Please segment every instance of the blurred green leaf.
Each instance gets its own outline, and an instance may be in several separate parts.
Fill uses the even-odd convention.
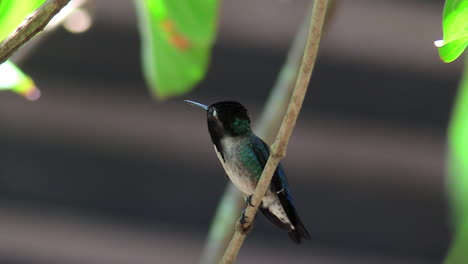
[[[0,90],[10,90],[19,94],[25,97],[30,100],[35,100],[39,98],[40,92],[36,86],[31,78],[24,73],[15,65],[10,61],[6,61],[0,65]]]
[[[180,95],[189,91],[205,76],[209,62],[211,49],[216,34],[217,22],[218,0],[135,0],[142,43],[142,60],[144,77],[154,93],[158,98],[163,99],[171,96]]]
[[[444,263],[447,264],[463,264],[468,263],[468,57],[465,61],[465,68],[457,97],[449,131],[449,145],[450,149],[449,172],[449,180],[448,184],[452,210],[453,214],[454,236],[448,256]]]
[[[46,0],[0,0],[0,41],[4,40],[8,36],[16,29],[25,18],[42,4]]]
[[[461,55],[468,45],[468,0],[447,0],[445,3],[443,15],[443,40],[436,41],[435,44],[438,48],[441,59],[445,62],[451,62],[458,58]]]
[[[25,18],[46,1],[44,0],[0,0],[0,41],[2,41],[15,31],[18,26],[22,23]],[[30,100],[34,100],[38,99],[40,95],[40,91],[35,85],[32,79],[24,73],[15,65],[10,60],[0,64],[0,90],[10,90],[23,96]]]
[[[0,0],[0,42],[14,32],[18,26],[22,23],[24,19],[42,4],[46,0]],[[10,60],[0,64],[0,90],[10,90],[23,96],[30,100],[36,100],[40,96],[40,92],[35,85],[32,79],[24,73],[15,65]]]

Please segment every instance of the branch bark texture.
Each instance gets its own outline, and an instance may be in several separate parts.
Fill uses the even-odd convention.
[[[71,1],[69,0],[48,0],[37,9],[22,22],[22,23],[13,33],[0,43],[0,63],[4,62],[18,49],[37,34],[42,31],[52,18],[66,5]]]
[[[286,150],[300,110],[304,99],[316,59],[327,8],[328,0],[315,0],[313,6],[308,36],[301,65],[294,90],[292,94],[288,108],[275,141],[271,148],[271,153],[251,200],[253,207],[246,207],[245,215],[248,220],[254,219],[259,206],[269,186],[275,170],[280,161],[286,154]],[[221,261],[224,264],[229,264],[234,262],[247,234],[244,230],[249,230],[252,223],[249,222],[244,225],[238,222],[234,235]]]

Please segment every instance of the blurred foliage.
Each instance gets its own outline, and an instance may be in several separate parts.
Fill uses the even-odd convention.
[[[447,264],[463,264],[468,263],[468,58],[465,63],[465,68],[460,85],[455,105],[449,130],[449,144],[450,154],[448,164],[449,179],[448,184],[453,216],[454,235],[449,253],[444,263]],[[466,48],[468,44],[468,1],[464,0],[446,0],[443,15],[443,40],[434,42],[439,49],[439,55],[444,62],[451,62],[458,58]]]
[[[3,40],[13,32],[27,16],[40,6],[46,0],[0,0],[0,40]]]
[[[452,62],[460,56],[466,48],[468,44],[468,0],[446,0],[443,13],[443,40],[434,42],[438,48],[441,59],[445,62]]]
[[[13,33],[26,17],[41,5],[46,0],[0,0],[0,40],[3,40]],[[11,61],[7,61],[0,65],[0,90],[11,90],[22,95],[31,100],[34,100],[38,98],[40,94],[31,78],[25,74],[15,65]]]
[[[218,0],[135,0],[142,43],[142,56],[143,72],[146,80],[155,95],[161,99],[185,93],[190,90],[205,76],[209,62],[211,48],[215,38],[217,25]]]
[[[24,73],[15,65],[11,61],[7,61],[0,65],[0,90],[10,90],[19,94],[25,97],[30,100],[36,100],[40,95],[39,91],[35,85],[32,79]]]
[[[142,42],[142,61],[144,77],[155,95],[161,99],[185,93],[191,90],[206,74],[209,62],[211,50],[216,34],[217,24],[218,0],[194,0],[190,1],[180,0],[135,0]],[[0,37],[2,41],[13,32],[25,18],[46,1],[44,0],[0,0]],[[5,68],[13,67],[10,62]]]
[[[468,60],[467,60],[452,116],[451,124],[449,130],[449,147],[450,151],[448,165],[449,178],[448,185],[451,202],[454,230],[454,235],[449,253],[444,263],[447,264],[461,264],[468,263]],[[464,0],[446,0],[443,15],[443,40],[434,42],[438,48],[441,59],[445,62],[451,62],[458,58],[466,48],[468,44],[468,1]]]
[[[451,121],[451,125],[449,131],[449,145],[450,149],[449,172],[449,184],[450,196],[453,213],[454,236],[449,254],[444,264],[463,264],[468,263],[468,57],[465,61],[465,68]]]

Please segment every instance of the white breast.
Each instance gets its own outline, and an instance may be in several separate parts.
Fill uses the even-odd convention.
[[[225,160],[223,160],[221,153],[217,150],[215,144],[214,147],[217,155],[226,173],[232,182],[236,187],[240,191],[247,196],[251,195],[255,189],[255,184],[247,174],[247,172],[241,169],[242,165],[236,154],[240,143],[234,140],[230,137],[226,137],[220,140],[224,150],[226,150],[224,156]],[[229,153],[235,154],[230,156]]]
[[[220,153],[217,149],[215,144],[214,147],[215,151],[226,173],[236,188],[246,196],[250,196],[254,192],[256,185],[246,173],[248,173],[238,168],[242,167],[236,155],[229,155],[228,153],[236,154],[237,153],[240,142],[234,140],[230,137],[226,137],[221,140],[222,147],[225,151],[224,161]],[[262,207],[266,208],[283,222],[290,225],[291,229],[295,229],[294,228],[287,216],[276,194],[269,191],[262,201]]]

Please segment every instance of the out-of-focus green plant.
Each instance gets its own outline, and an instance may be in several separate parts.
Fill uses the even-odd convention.
[[[6,61],[6,62],[0,65],[0,90],[10,90],[19,94],[25,97],[30,100],[35,100],[39,98],[40,92],[35,85],[32,79],[24,73],[16,66],[10,61]]]
[[[435,44],[438,48],[441,59],[445,62],[452,62],[461,55],[468,45],[468,0],[446,0],[443,13],[443,40],[435,41]]]
[[[26,17],[28,15],[40,6],[46,0],[0,0],[0,41],[4,40],[7,37],[15,30]],[[35,100],[39,97],[40,93],[36,87],[32,79],[24,73],[10,61],[6,61],[5,63],[0,64],[0,90],[11,90],[26,97],[31,100]]]
[[[448,256],[445,261],[445,264],[463,264],[468,263],[468,60],[466,57],[464,72],[457,97],[449,131],[449,146],[450,154],[448,162],[449,181],[448,184],[452,210],[454,233],[453,238]]]
[[[468,263],[468,58],[465,62],[465,67],[455,105],[453,112],[448,134],[449,140],[448,175],[449,173],[448,187],[451,205],[453,221],[453,228],[454,234],[449,253],[444,263],[447,264],[464,264]],[[444,7],[443,18],[443,33],[444,39],[434,42],[438,48],[441,59],[445,62],[451,62],[458,58],[466,48],[468,44],[468,1],[464,0],[447,0]]]
[[[216,35],[219,0],[135,0],[142,42],[142,64],[144,76],[154,95],[160,99],[182,94],[191,90],[206,74],[212,46]],[[26,16],[30,14],[44,3],[50,3],[51,11],[56,11],[58,6],[63,7],[64,1],[59,2],[40,0],[0,0],[0,40],[4,40],[13,33],[24,20]],[[2,62],[9,57],[10,53],[4,52]],[[46,19],[46,11],[40,19]],[[16,37],[14,41],[20,41],[21,37]],[[12,44],[8,47],[18,48]],[[37,24],[41,23],[38,16]],[[46,10],[45,4],[41,8]],[[17,32],[16,36],[20,36]]]
[[[205,75],[209,61],[211,49],[216,34],[217,24],[218,0],[135,0],[142,44],[142,63],[144,76],[153,93],[160,99],[185,93],[192,89]]]
[[[0,41],[3,40],[13,32],[27,16],[45,2],[45,0],[0,0]]]

